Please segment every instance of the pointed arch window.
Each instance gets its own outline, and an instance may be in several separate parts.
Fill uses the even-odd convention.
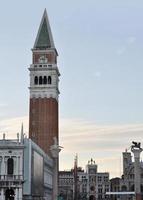
[[[43,79],[43,84],[47,84],[47,77],[45,75]]]
[[[48,84],[52,84],[52,80],[51,76],[48,76]]]
[[[13,175],[14,169],[14,162],[13,158],[9,158],[7,161],[7,174],[9,175]]]
[[[42,76],[40,76],[39,79],[39,85],[43,84],[42,83]]]
[[[34,84],[37,85],[38,85],[38,77],[36,75],[34,79]]]

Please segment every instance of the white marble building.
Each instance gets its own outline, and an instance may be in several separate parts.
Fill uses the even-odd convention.
[[[40,200],[42,199],[47,200],[52,200],[53,190],[53,160],[46,154],[44,152],[41,148],[30,139],[24,138],[22,132],[20,140],[18,134],[16,140],[8,139],[5,138],[5,134],[3,135],[3,139],[0,140],[0,200]]]
[[[24,144],[19,141],[19,137],[17,140],[7,140],[5,139],[5,135],[3,135],[3,139],[1,140],[0,141],[0,199],[3,200],[10,200],[8,199],[15,200],[22,200],[23,188],[22,190],[23,178],[23,156]]]

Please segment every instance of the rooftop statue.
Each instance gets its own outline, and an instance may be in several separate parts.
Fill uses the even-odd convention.
[[[138,149],[142,150],[141,145],[141,143],[139,142],[132,141],[133,146],[132,144],[131,149],[133,150],[134,149]]]

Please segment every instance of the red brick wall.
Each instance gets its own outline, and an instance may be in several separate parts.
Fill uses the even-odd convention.
[[[53,137],[55,137],[55,135],[58,139],[58,103],[55,99],[51,98],[34,98],[30,99],[30,104],[29,123],[29,138],[30,138],[40,146],[44,151],[50,155],[50,146],[54,144]]]

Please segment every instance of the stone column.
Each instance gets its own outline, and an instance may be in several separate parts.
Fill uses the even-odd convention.
[[[130,150],[133,152],[134,156],[134,177],[135,175],[134,180],[134,185],[136,196],[136,200],[141,200],[141,178],[140,163],[140,154],[142,151],[142,149],[140,148],[134,148],[134,147]]]
[[[19,188],[19,195],[17,196],[19,196],[18,200],[22,200],[22,188]]]
[[[58,166],[59,156],[59,152],[60,152],[62,147],[61,147],[57,144],[57,140],[58,139],[54,138],[54,145],[50,146],[52,147],[50,148],[53,159],[54,166],[53,167],[54,171],[53,169],[53,198],[51,199],[56,200],[58,199]]]
[[[14,164],[15,162],[14,169],[14,174],[17,180],[18,176],[18,159],[17,155],[14,159]]]
[[[15,192],[15,196],[14,200],[18,200],[18,189],[16,187]]]
[[[7,173],[7,164],[8,158],[6,157],[4,157],[4,175],[8,174]]]
[[[1,170],[1,175],[4,176],[5,174],[5,165],[4,156],[2,157]]]
[[[22,155],[20,155],[19,162],[19,175],[22,175],[23,173],[23,159]]]
[[[4,188],[1,188],[1,200],[2,200],[6,199],[4,197]]]
[[[57,200],[58,194],[58,158],[54,158],[54,168],[53,181],[53,196],[54,198],[52,199]]]

